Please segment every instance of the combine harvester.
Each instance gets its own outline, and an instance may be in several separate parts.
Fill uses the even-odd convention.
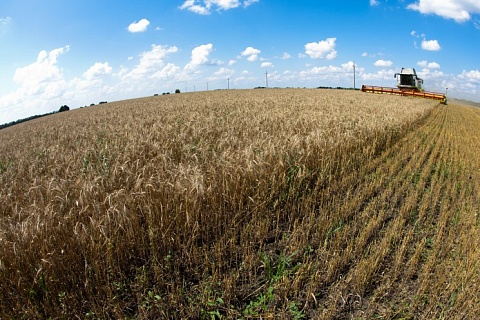
[[[443,104],[447,105],[447,98],[445,94],[432,92],[424,91],[422,87],[423,83],[422,79],[418,78],[416,72],[414,68],[402,68],[400,73],[395,73],[395,78],[397,78],[397,88],[383,87],[376,86],[362,85],[362,92],[389,94],[407,96],[411,96],[432,99],[439,100]]]

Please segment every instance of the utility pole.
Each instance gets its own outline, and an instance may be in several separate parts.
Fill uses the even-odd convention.
[[[209,89],[209,83],[207,81],[207,92]]]
[[[268,88],[268,71],[265,72],[266,84],[266,88]]]
[[[353,72],[354,86],[354,90],[356,90],[356,72],[355,67],[356,69],[355,62],[354,60],[353,62]]]
[[[227,82],[227,88],[229,91],[229,80],[230,80],[228,77]]]

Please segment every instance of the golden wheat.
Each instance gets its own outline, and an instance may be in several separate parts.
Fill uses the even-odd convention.
[[[180,94],[123,101],[63,113],[0,130],[0,317],[73,318],[276,318],[469,317],[479,312],[477,248],[469,244],[478,240],[476,232],[480,219],[479,190],[478,134],[480,118],[478,110],[454,106],[440,107],[427,100],[335,90],[289,89],[221,91]]]

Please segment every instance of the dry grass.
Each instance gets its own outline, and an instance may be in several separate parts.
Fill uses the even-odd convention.
[[[435,107],[434,101],[343,91],[284,89],[278,90],[224,91],[172,95],[131,100],[62,113],[0,130],[0,318],[286,318],[469,318],[480,312],[479,267],[478,230],[480,207],[479,135],[480,111],[456,106]]]

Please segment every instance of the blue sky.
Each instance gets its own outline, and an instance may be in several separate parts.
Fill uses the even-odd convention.
[[[76,108],[101,101],[113,101],[171,92],[178,88],[183,92],[224,89],[229,85],[232,89],[265,86],[265,72],[270,87],[301,87],[336,86],[353,87],[353,65],[355,61],[357,88],[363,84],[395,86],[394,73],[405,67],[414,67],[423,79],[425,90],[444,92],[448,86],[448,96],[480,101],[480,0],[345,0],[333,1],[311,0],[159,0],[155,1],[129,0],[1,0],[0,8],[0,124],[34,115],[58,110],[61,104]]]

